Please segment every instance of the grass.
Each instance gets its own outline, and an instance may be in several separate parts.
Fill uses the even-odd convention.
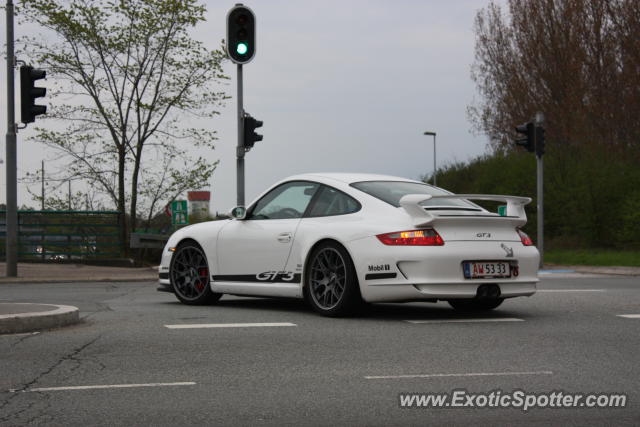
[[[596,249],[570,250],[572,249],[545,250],[544,259],[545,263],[565,265],[580,265],[603,266],[617,266],[640,267],[640,251],[624,250]]]

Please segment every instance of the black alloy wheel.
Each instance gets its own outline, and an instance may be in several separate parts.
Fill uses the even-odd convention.
[[[305,274],[305,298],[316,311],[325,316],[336,317],[352,314],[354,310],[362,301],[357,278],[353,264],[347,252],[341,245],[331,242],[326,242],[317,246],[310,255]]]
[[[172,287],[176,296],[181,302],[191,305],[200,305],[209,304],[219,300],[222,294],[212,292],[210,285],[210,275],[206,256],[198,244],[192,241],[187,241],[180,244],[176,249],[171,261],[169,274]]]

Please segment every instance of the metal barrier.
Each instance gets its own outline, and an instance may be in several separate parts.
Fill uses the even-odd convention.
[[[161,249],[165,246],[171,234],[145,233],[135,232],[130,234],[130,248],[140,248]]]
[[[122,242],[120,236],[121,214],[116,211],[41,211],[19,210],[18,215],[18,257],[20,261],[75,260],[110,258],[117,258],[122,256]],[[5,258],[6,211],[0,211],[0,257]]]

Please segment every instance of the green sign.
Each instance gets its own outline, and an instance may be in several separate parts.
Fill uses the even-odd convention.
[[[172,224],[175,225],[188,225],[188,206],[186,200],[179,200],[171,202]]]
[[[501,216],[507,216],[507,206],[505,205],[501,205],[499,206],[498,207],[498,214]]]

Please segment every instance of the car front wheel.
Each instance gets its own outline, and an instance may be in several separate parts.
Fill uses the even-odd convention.
[[[210,274],[206,257],[200,246],[194,241],[185,241],[178,246],[171,260],[169,274],[171,285],[176,296],[182,303],[190,305],[202,305],[214,303],[221,298],[222,294],[212,292],[210,285]]]

